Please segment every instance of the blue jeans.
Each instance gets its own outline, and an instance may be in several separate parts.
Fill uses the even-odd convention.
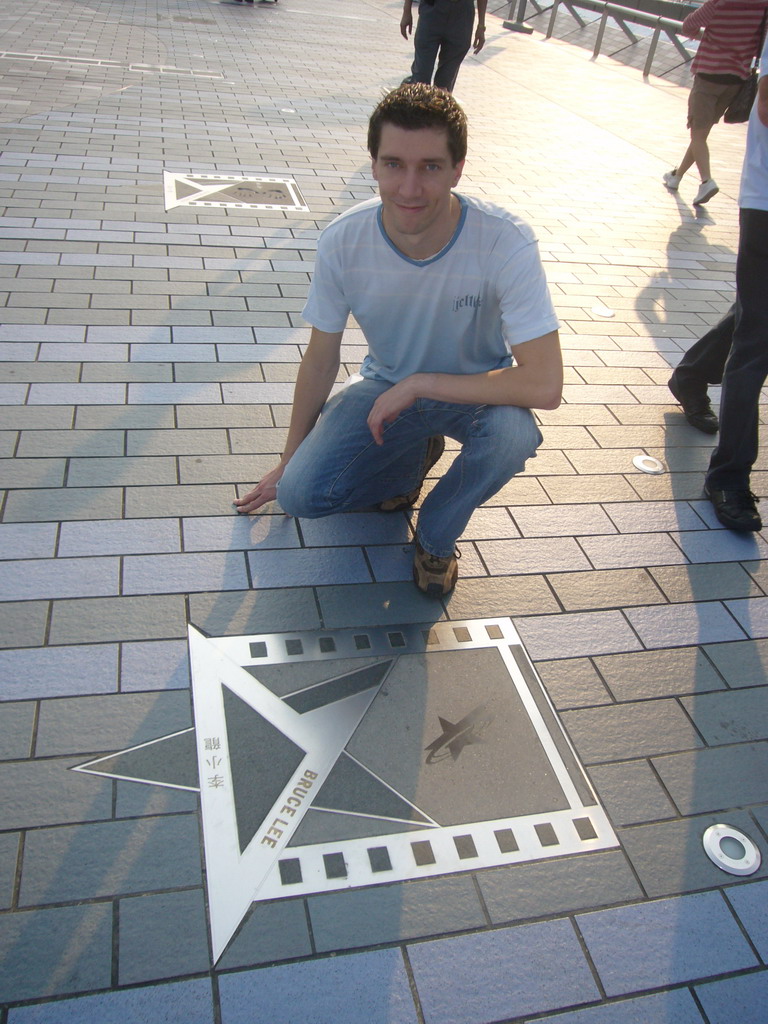
[[[460,66],[471,45],[475,11],[474,0],[435,0],[434,4],[420,4],[417,25],[414,37],[414,59],[411,70],[411,75],[406,81],[433,84],[450,92],[454,87]],[[432,83],[433,71],[436,59],[438,63]]]
[[[474,511],[524,468],[527,459],[534,456],[542,438],[530,410],[512,406],[467,405],[419,399],[384,428],[384,444],[376,445],[366,422],[373,403],[390,385],[386,382],[364,379],[342,390],[327,403],[317,424],[292,457],[278,486],[277,499],[284,511],[294,517],[317,518],[367,507],[417,488],[422,476],[428,437],[441,434],[459,441],[462,447],[451,466],[423,502],[418,521],[417,537],[426,552],[444,558],[454,553],[456,543]]]

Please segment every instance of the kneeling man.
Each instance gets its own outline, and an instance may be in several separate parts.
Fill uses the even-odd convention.
[[[312,325],[311,338],[298,373],[287,444],[278,466],[234,504],[239,513],[252,513],[275,498],[290,516],[314,518],[374,506],[384,512],[411,508],[417,501],[425,475],[443,453],[445,435],[458,441],[462,449],[421,505],[415,537],[413,579],[419,589],[436,598],[453,590],[458,574],[456,544],[474,511],[526,466],[542,439],[530,409],[555,409],[561,400],[562,365],[556,319],[534,236],[528,225],[506,210],[455,192],[468,150],[466,115],[448,92],[422,83],[401,85],[378,104],[369,121],[368,146],[380,195],[346,211],[321,232],[315,270],[303,317]],[[369,349],[360,370],[362,378],[328,399],[339,369],[342,337],[350,312],[362,329]]]

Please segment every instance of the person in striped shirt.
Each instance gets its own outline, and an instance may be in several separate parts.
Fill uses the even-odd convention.
[[[685,35],[694,40],[703,31],[698,51],[692,62],[694,81],[689,97],[687,126],[690,130],[691,141],[681,161],[676,168],[664,174],[663,181],[669,190],[676,191],[684,174],[695,164],[702,182],[693,201],[694,207],[708,202],[719,190],[711,172],[708,138],[710,132],[738,93],[741,84],[749,75],[753,58],[760,52],[768,0],[707,0],[704,4],[685,18],[682,24]]]

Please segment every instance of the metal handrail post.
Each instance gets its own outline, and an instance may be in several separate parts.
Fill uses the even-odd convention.
[[[592,58],[596,59],[599,54],[609,14],[607,4],[603,10],[593,51]]]
[[[533,34],[533,28],[524,24],[526,4],[526,0],[519,0],[517,16],[515,22],[507,20],[503,22],[503,27],[509,30],[529,34]],[[514,0],[510,1],[510,15],[514,4]]]
[[[545,35],[545,39],[550,39],[553,33],[555,22],[559,6],[560,6],[561,0],[554,0],[547,31]]]
[[[644,77],[647,77],[650,73],[657,46],[661,31],[661,27],[658,23],[655,28],[653,35],[643,72]]]

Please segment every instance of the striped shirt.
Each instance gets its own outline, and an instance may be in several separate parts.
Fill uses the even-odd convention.
[[[695,38],[703,27],[704,33],[691,66],[694,74],[731,74],[743,79],[748,77],[751,64],[760,47],[760,32],[763,16],[768,6],[768,0],[707,0],[704,4],[685,18],[682,24],[684,33],[690,38]]]

